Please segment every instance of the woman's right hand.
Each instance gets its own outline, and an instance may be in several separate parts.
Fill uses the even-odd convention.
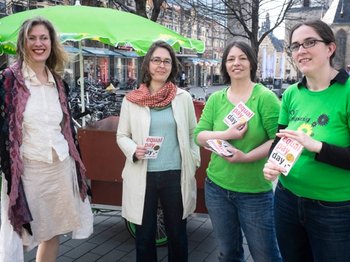
[[[265,165],[263,169],[264,176],[266,180],[273,181],[283,172],[286,171],[285,169],[269,161],[265,163]]]
[[[136,150],[134,154],[137,159],[139,160],[143,159],[147,151],[145,147],[142,145],[137,145]]]
[[[224,140],[231,140],[231,139],[235,140],[239,140],[239,139],[243,138],[244,135],[248,128],[247,122],[236,126],[233,126],[229,128],[225,131],[225,137],[228,137]]]

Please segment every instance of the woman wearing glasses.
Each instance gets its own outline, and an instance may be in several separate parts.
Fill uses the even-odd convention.
[[[237,41],[229,44],[225,49],[221,65],[221,72],[225,82],[230,86],[212,94],[206,104],[195,132],[196,141],[202,146],[207,147],[207,139],[221,139],[226,140],[233,146],[228,148],[234,155],[227,157],[212,154],[207,171],[207,177],[205,183],[205,200],[207,209],[213,225],[214,232],[218,242],[219,261],[244,261],[243,238],[244,234],[254,261],[261,262],[280,262],[281,258],[278,250],[273,221],[273,198],[272,183],[264,179],[262,170],[268,154],[269,149],[275,136],[280,104],[275,94],[262,85],[255,82],[257,66],[257,60],[251,47],[243,42]],[[229,128],[223,120],[239,102],[242,102],[255,113],[251,120],[242,126]]]
[[[157,41],[150,48],[144,59],[142,66],[141,79],[142,83],[138,89],[127,94],[122,104],[117,136],[117,143],[127,158],[122,175],[123,183],[122,216],[136,225],[136,251],[137,261],[145,261],[150,262],[157,261],[157,253],[155,244],[157,224],[157,210],[159,201],[163,209],[165,226],[168,239],[168,261],[187,261],[188,251],[186,224],[186,219],[188,215],[194,212],[196,203],[196,189],[195,172],[200,163],[199,148],[194,144],[193,133],[196,123],[196,118],[191,95],[187,92],[178,88],[174,83],[178,72],[178,63],[173,49],[165,42]],[[161,144],[153,147],[153,141]]]
[[[276,141],[284,136],[294,139],[302,144],[304,148],[301,155],[287,176],[280,175],[283,170],[269,162],[265,164],[264,173],[266,179],[273,180],[279,177],[275,198],[275,213],[277,237],[281,252],[284,261],[330,261],[335,262],[344,261],[350,261],[350,134],[350,79],[345,70],[337,70],[332,66],[336,48],[335,38],[330,27],[322,21],[317,20],[298,24],[290,32],[290,51],[294,62],[304,75],[301,82],[290,86],[283,95],[281,112],[279,118],[279,129]]]

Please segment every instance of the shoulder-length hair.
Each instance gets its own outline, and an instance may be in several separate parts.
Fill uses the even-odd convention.
[[[227,58],[229,53],[232,48],[232,47],[236,47],[242,50],[242,51],[247,57],[249,61],[250,65],[250,79],[253,81],[257,80],[256,79],[256,72],[258,68],[258,61],[255,55],[254,54],[252,47],[245,42],[241,41],[233,41],[227,45],[222,56],[222,58],[220,70],[225,84],[229,84],[231,83],[231,79],[227,71],[226,64]]]
[[[59,75],[62,75],[64,71],[65,65],[68,60],[68,56],[63,47],[59,41],[56,31],[54,27],[51,22],[44,18],[38,17],[34,17],[36,18],[29,19],[23,22],[20,29],[17,42],[17,58],[20,63],[28,61],[28,55],[26,49],[26,45],[28,38],[30,32],[34,26],[41,25],[45,26],[49,32],[49,36],[51,41],[51,52],[46,62],[46,65],[49,69],[52,72]]]
[[[324,22],[320,20],[310,20],[312,21],[307,21],[301,22],[295,25],[291,30],[289,34],[289,46],[291,45],[292,37],[296,29],[297,29],[302,26],[307,26],[312,28],[319,36],[324,42],[327,46],[331,43],[337,44],[336,43],[336,42],[334,34],[332,30],[329,25],[328,25]],[[333,60],[335,56],[336,52],[336,50],[334,50],[334,51],[330,58],[330,65],[333,66]]]
[[[171,82],[175,84],[176,78],[178,73],[179,67],[177,58],[173,49],[170,45],[163,41],[157,41],[152,44],[144,58],[141,69],[141,82],[146,84],[146,86],[149,86],[151,82],[152,78],[149,69],[149,65],[153,54],[157,48],[162,48],[167,49],[169,53],[172,61],[172,67],[171,72],[167,80],[167,82]]]
[[[227,45],[224,51],[221,64],[221,70],[220,70],[223,77],[223,80],[225,84],[230,84],[231,80],[226,67],[227,58],[230,51],[233,47],[236,47],[242,50],[242,51],[247,57],[250,63],[251,68],[250,73],[250,77],[252,81],[256,81],[257,64],[257,60],[256,56],[253,51],[253,50],[250,45],[242,41],[233,41]]]

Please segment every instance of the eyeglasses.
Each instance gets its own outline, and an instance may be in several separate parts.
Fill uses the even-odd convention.
[[[325,41],[316,39],[308,39],[301,43],[292,43],[288,48],[290,52],[295,52],[299,50],[301,45],[305,49],[307,49],[312,47],[316,45],[317,42],[321,42],[325,43]]]
[[[167,59],[161,60],[162,59],[158,57],[154,57],[153,59],[152,57],[150,61],[154,64],[156,65],[160,65],[162,62],[164,66],[168,66],[172,65],[172,61],[171,59]]]

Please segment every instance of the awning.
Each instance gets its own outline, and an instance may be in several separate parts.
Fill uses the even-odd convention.
[[[123,56],[127,58],[136,58],[141,57],[135,52],[131,51],[119,50],[115,50],[114,52],[118,53]]]
[[[184,59],[191,58],[198,58],[198,55],[196,54],[190,54],[176,53],[176,57]]]
[[[92,55],[99,56],[113,56],[123,58],[136,58],[140,57],[136,52],[130,51],[119,50],[113,51],[106,48],[82,47],[82,54],[86,56]],[[79,53],[79,49],[75,47],[68,45],[63,45],[64,49],[69,53],[77,54]]]
[[[191,62],[195,65],[199,64],[202,65],[211,66],[215,66],[221,63],[221,61],[214,59],[200,58],[196,58],[188,57],[190,58],[186,58],[185,61],[187,61]]]
[[[73,54],[77,54],[79,53],[79,49],[75,47],[67,45],[63,45],[64,48],[66,52]],[[82,50],[82,54],[84,55],[88,54],[86,51]]]
[[[113,51],[106,48],[102,48],[86,47],[81,48],[88,53],[87,54],[87,55],[92,54],[92,55],[101,56],[113,56],[122,57],[124,56],[118,53]]]

